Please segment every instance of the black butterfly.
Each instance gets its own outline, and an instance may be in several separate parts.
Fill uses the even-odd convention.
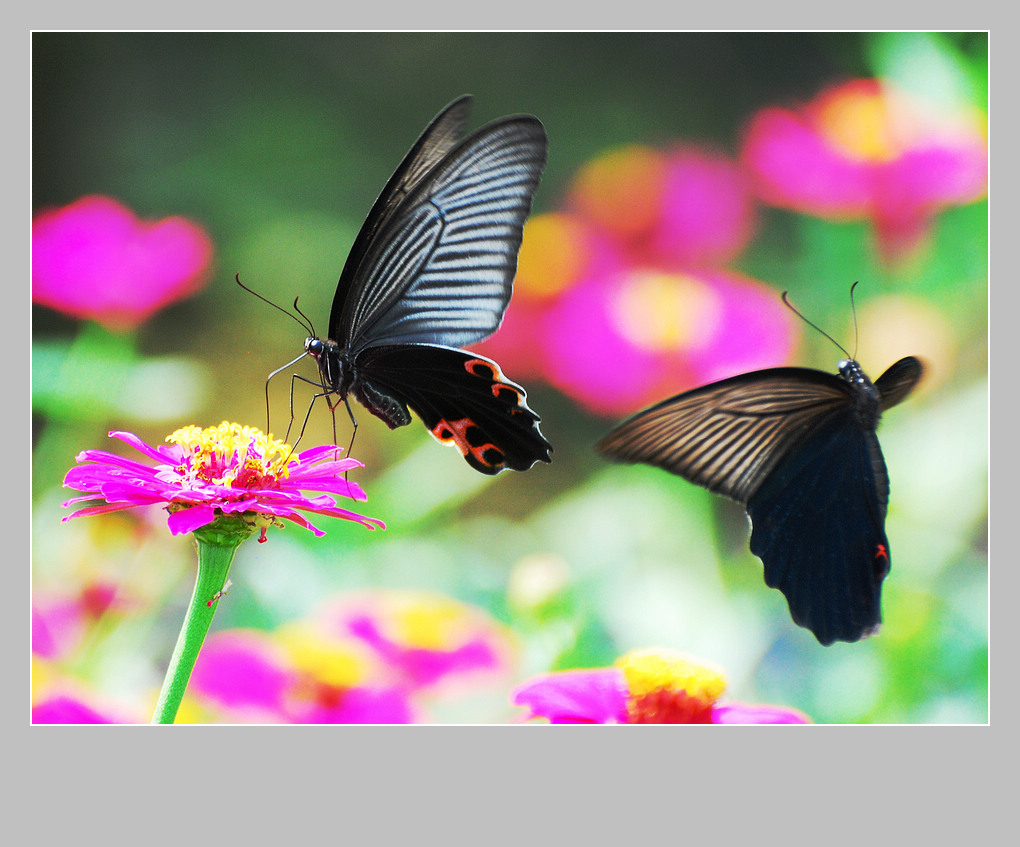
[[[794,622],[811,630],[823,646],[837,640],[853,642],[879,629],[881,582],[890,570],[890,551],[884,528],[889,491],[888,476],[876,434],[881,413],[902,401],[920,380],[923,368],[918,358],[905,357],[894,364],[873,384],[851,357],[839,363],[839,376],[811,369],[783,367],[742,374],[683,393],[640,412],[613,429],[599,444],[597,449],[617,460],[656,465],[745,505],[752,524],[750,550],[763,561],[765,583],[784,592]]]
[[[357,236],[341,274],[332,305],[326,341],[309,332],[304,351],[317,361],[324,397],[336,396],[331,409],[352,395],[392,429],[410,423],[410,407],[438,441],[456,445],[473,469],[493,475],[509,467],[523,472],[539,460],[549,462],[551,447],[539,430],[539,416],[527,406],[524,388],[508,380],[494,361],[459,348],[490,336],[499,326],[511,296],[522,232],[546,159],[547,138],[542,122],[530,115],[504,116],[462,139],[471,97],[463,96],[446,107],[425,130],[385,186]]]

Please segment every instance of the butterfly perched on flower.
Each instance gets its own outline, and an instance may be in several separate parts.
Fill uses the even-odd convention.
[[[881,414],[905,399],[920,379],[924,368],[914,356],[898,360],[873,383],[850,356],[839,363],[839,375],[798,367],[780,367],[741,374],[669,398],[623,421],[600,441],[597,450],[618,461],[653,464],[745,505],[751,524],[750,550],[763,561],[765,583],[784,592],[794,622],[811,630],[820,643],[853,642],[878,630],[881,585],[890,568],[890,548],[884,527],[890,482],[876,433]]]
[[[547,138],[542,122],[529,114],[501,117],[463,138],[471,98],[465,95],[451,103],[429,124],[387,183],[358,234],[341,273],[330,312],[327,336],[319,339],[310,326],[303,350],[317,361],[322,392],[332,410],[351,395],[392,429],[409,424],[412,409],[438,441],[456,446],[473,469],[493,475],[507,468],[524,471],[539,461],[550,462],[551,446],[539,431],[539,416],[527,405],[525,389],[508,379],[494,361],[462,348],[489,336],[499,327],[512,292],[523,228],[546,160]]]

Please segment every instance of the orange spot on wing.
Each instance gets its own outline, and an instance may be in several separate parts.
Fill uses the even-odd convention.
[[[441,420],[431,429],[432,435],[442,443],[453,444],[466,457],[471,457],[480,465],[487,468],[497,468],[505,463],[505,455],[495,444],[488,442],[477,444],[472,444],[473,436],[482,434],[476,424],[469,418],[463,418],[455,421]]]

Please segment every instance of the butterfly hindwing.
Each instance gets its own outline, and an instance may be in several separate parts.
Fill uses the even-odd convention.
[[[507,379],[494,361],[467,351],[431,345],[388,345],[369,348],[359,360],[362,382],[375,396],[358,398],[368,407],[368,400],[387,402],[395,400],[414,411],[437,440],[456,446],[470,465],[481,473],[494,474],[509,467],[519,471],[527,470],[537,461],[549,461],[550,446],[538,429],[539,416],[527,406],[524,389]]]
[[[883,458],[874,432],[857,427],[850,416],[833,417],[782,458],[746,503],[751,526],[750,550],[763,561],[765,583],[784,592],[794,621],[811,630],[824,646],[836,640],[855,641],[876,630],[880,621],[880,585],[890,566],[889,546],[884,529],[888,484]]]

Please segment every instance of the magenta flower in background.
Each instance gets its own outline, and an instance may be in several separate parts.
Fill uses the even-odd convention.
[[[47,659],[55,659],[66,655],[80,643],[90,628],[108,612],[115,610],[122,612],[129,610],[132,605],[118,586],[107,582],[93,582],[83,587],[75,596],[33,596],[32,613],[32,650],[34,655]]]
[[[195,719],[279,723],[407,723],[428,720],[425,703],[435,704],[443,694],[457,696],[468,690],[479,692],[493,678],[510,673],[513,649],[506,630],[480,610],[434,593],[374,591],[340,595],[327,601],[312,618],[283,625],[272,632],[236,630],[210,635],[196,663],[185,702],[185,721],[189,712]]]
[[[324,629],[343,638],[355,638],[368,648],[381,664],[413,691],[454,680],[462,681],[465,677],[503,672],[511,667],[512,649],[509,634],[489,616],[477,609],[434,593],[385,591],[346,597],[325,607],[320,617]]]
[[[546,314],[546,379],[590,411],[607,416],[623,415],[694,386],[749,370],[780,364],[792,352],[793,322],[774,292],[761,283],[730,271],[668,272],[645,266],[613,271],[586,279],[571,289]]]
[[[798,710],[768,705],[756,706],[738,703],[718,704],[727,684],[722,672],[708,664],[672,650],[648,649],[631,651],[608,668],[562,671],[539,676],[519,686],[512,694],[513,703],[528,708],[527,718],[543,718],[554,724],[606,724],[611,723],[644,724],[680,723],[695,724],[803,724],[812,722]]]
[[[32,671],[31,678],[32,724],[117,724],[135,722],[129,711],[118,704],[112,705],[99,699],[79,682],[66,674],[59,664],[44,657],[45,652],[38,649],[37,644],[33,643]]]
[[[566,205],[578,215],[610,235],[618,248],[627,253],[631,263],[686,269],[719,266],[737,257],[751,239],[755,226],[753,201],[745,185],[745,177],[734,163],[717,152],[683,145],[664,153],[638,144],[604,153],[581,169],[574,182]]]
[[[984,114],[942,109],[874,79],[859,79],[827,89],[801,108],[763,108],[747,125],[740,159],[755,194],[768,204],[835,220],[871,220],[881,253],[888,258],[901,257],[922,245],[935,216],[943,209],[979,200],[987,193],[988,153]]]
[[[34,215],[32,235],[32,301],[76,317],[97,321],[114,330],[135,327],[166,305],[196,293],[204,284],[213,253],[211,239],[199,225],[178,216],[155,221],[142,221],[117,201],[103,196],[87,196],[59,209],[45,209]]]
[[[171,446],[150,446],[129,432],[109,432],[156,462],[155,466],[98,450],[85,450],[76,457],[79,464],[66,474],[64,486],[88,493],[65,502],[64,507],[101,498],[106,502],[80,509],[62,520],[163,503],[169,512],[168,526],[173,534],[188,533],[212,523],[218,515],[253,513],[261,530],[260,541],[266,540],[266,528],[286,518],[320,536],[325,533],[308,522],[301,511],[357,522],[370,529],[385,528],[384,522],[338,507],[331,494],[364,501],[367,497],[358,485],[345,479],[343,473],[364,465],[353,459],[335,459],[341,448],[327,445],[292,454],[290,446],[252,428],[226,422],[203,430],[196,426],[183,427],[166,438]],[[329,492],[315,497],[304,496],[303,491]]]
[[[754,207],[739,168],[719,153],[684,146],[667,153],[634,144],[602,155],[581,169],[568,196],[568,211],[536,216],[526,225],[512,302],[501,328],[479,351],[506,363],[521,378],[542,378],[597,415],[618,416],[691,387],[740,372],[782,364],[792,351],[795,326],[776,293],[758,281],[720,267],[742,251],[754,232]]]
[[[200,653],[191,678],[188,697],[183,705],[184,721],[190,712],[212,710],[216,717],[234,722],[344,724],[406,724],[414,720],[413,706],[404,688],[381,679],[362,649],[353,640],[345,643],[328,640],[305,624],[295,624],[268,634],[244,629],[211,634]]]
[[[32,706],[31,724],[59,724],[70,725],[93,724],[119,724],[133,722],[114,715],[99,711],[77,697],[61,694],[44,699]]]

